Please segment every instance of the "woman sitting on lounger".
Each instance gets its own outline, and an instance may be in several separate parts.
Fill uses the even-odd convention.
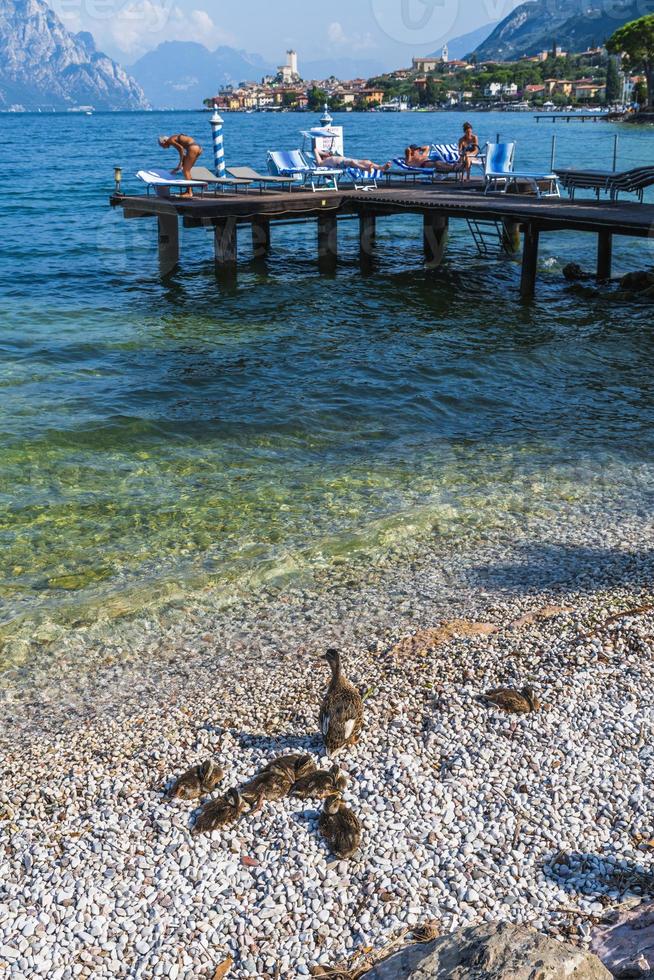
[[[382,166],[377,164],[370,160],[364,159],[363,160],[344,157],[332,151],[330,152],[320,150],[316,147],[314,153],[317,164],[321,167],[327,167],[335,169],[344,169],[351,168],[368,172],[372,172],[377,170],[385,172],[390,169],[391,164],[387,163]]]
[[[171,171],[174,174],[182,171],[184,178],[191,180],[191,170],[202,153],[202,147],[190,136],[181,133],[173,136],[163,136],[159,137],[159,145],[163,148],[169,148],[174,147],[179,153],[179,165]],[[192,197],[192,191],[190,187],[182,197]]]
[[[467,121],[464,125],[464,134],[459,141],[458,145],[461,159],[467,180],[469,181],[472,164],[472,158],[479,156],[479,143],[478,138],[474,133],[472,125]]]

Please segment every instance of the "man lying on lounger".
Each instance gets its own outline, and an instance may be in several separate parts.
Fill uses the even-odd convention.
[[[432,169],[438,172],[446,173],[459,172],[465,168],[465,162],[461,160],[450,163],[430,157],[431,149],[431,145],[421,146],[413,144],[406,148],[404,159],[407,165],[415,168]]]
[[[321,167],[326,167],[334,169],[344,169],[351,168],[368,172],[381,171],[385,172],[391,168],[391,164],[387,163],[382,166],[377,164],[370,160],[347,158],[334,152],[329,152],[320,150],[316,147],[314,153],[317,164]]]

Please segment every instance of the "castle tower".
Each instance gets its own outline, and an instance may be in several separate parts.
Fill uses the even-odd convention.
[[[292,75],[299,77],[298,66],[298,57],[296,51],[292,50],[287,50],[287,65],[290,70]]]

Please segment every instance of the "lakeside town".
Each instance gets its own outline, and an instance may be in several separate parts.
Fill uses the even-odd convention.
[[[511,62],[478,62],[473,54],[468,60],[450,59],[447,43],[438,55],[414,57],[411,65],[370,79],[358,78],[344,81],[334,77],[308,80],[302,79],[297,52],[291,49],[276,74],[263,77],[260,82],[244,81],[237,86],[228,85],[204,100],[205,107],[222,111],[315,111],[327,104],[332,111],[407,111],[461,109],[520,111],[532,110],[611,109],[621,111],[647,102],[646,76],[623,71],[618,57],[609,55],[605,47],[596,47],[580,53],[568,53],[554,42],[551,49]]]

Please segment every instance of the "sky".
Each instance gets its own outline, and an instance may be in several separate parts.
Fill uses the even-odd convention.
[[[259,54],[274,65],[284,63],[284,52],[290,47],[297,49],[301,61],[329,58],[354,58],[377,63],[387,69],[409,65],[412,55],[431,53],[449,39],[506,16],[517,4],[518,0],[331,0],[323,4],[301,0],[246,0],[242,3],[226,0],[48,0],[70,31],[91,31],[99,48],[127,66],[164,40],[197,40],[211,49],[223,44]]]

